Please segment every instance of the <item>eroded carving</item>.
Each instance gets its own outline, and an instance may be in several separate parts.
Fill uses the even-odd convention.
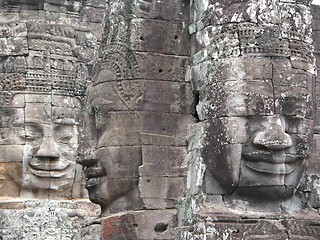
[[[106,215],[109,211],[116,212],[122,210],[137,209],[143,206],[138,187],[138,167],[142,164],[139,115],[137,111],[144,91],[141,82],[135,80],[140,74],[135,56],[129,49],[129,17],[130,4],[123,4],[116,2],[109,5],[105,30],[97,59],[94,65],[92,84],[88,92],[85,109],[84,128],[84,138],[80,147],[80,163],[87,168],[83,171],[87,178],[86,187],[89,192],[90,200],[101,205],[102,215]]]
[[[302,193],[299,186],[303,179],[311,152],[313,129],[313,113],[314,57],[309,25],[311,22],[307,12],[309,2],[289,4],[281,2],[276,7],[271,2],[262,6],[259,2],[255,5],[250,1],[241,2],[231,1],[213,1],[209,5],[199,2],[195,4],[195,12],[209,16],[209,19],[195,19],[194,24],[198,27],[195,33],[196,39],[192,44],[197,44],[192,67],[194,71],[194,86],[199,95],[197,110],[200,122],[196,127],[200,132],[195,129],[189,142],[192,150],[189,156],[196,161],[202,160],[206,167],[205,185],[207,194],[223,195],[230,208],[240,206],[241,198],[249,203],[240,208],[244,211],[251,207],[259,209],[259,200],[274,203],[273,207],[267,206],[268,211],[288,210],[286,200]],[[239,15],[230,8],[229,2],[240,5],[245,13]],[[223,22],[222,26],[209,21],[217,17]],[[299,198],[300,209],[304,208],[303,197]],[[200,143],[197,149],[193,149],[195,141]],[[219,13],[224,12],[228,13],[224,17]],[[294,10],[297,18],[292,17]]]
[[[63,191],[71,188],[74,182],[76,171],[76,165],[75,160],[77,156],[79,115],[81,111],[81,100],[75,97],[58,95],[45,94],[41,94],[42,85],[33,83],[30,85],[28,81],[23,87],[11,83],[11,87],[15,90],[10,91],[11,98],[10,103],[7,107],[9,110],[9,120],[6,125],[2,129],[2,161],[4,161],[4,169],[7,169],[10,163],[21,164],[20,172],[4,170],[4,177],[8,182],[12,181],[24,189],[44,190]],[[67,92],[70,88],[63,83],[62,86],[55,82],[55,87],[60,91]],[[9,151],[15,149],[14,155]],[[72,193],[66,193],[67,196]],[[20,88],[20,92],[16,90]]]
[[[74,1],[64,2],[59,1],[54,3],[45,1],[4,1],[1,13],[1,39],[3,43],[0,47],[0,85],[1,121],[0,134],[1,190],[0,196],[9,197],[47,198],[69,198],[76,197],[80,198],[86,195],[82,180],[81,166],[76,164],[78,141],[78,128],[81,123],[81,110],[88,80],[88,62],[92,59],[94,50],[99,33],[94,34],[96,30],[101,30],[102,17],[98,14],[103,6],[102,2],[88,5],[84,2]],[[95,10],[97,14],[96,18],[87,19],[90,10]]]

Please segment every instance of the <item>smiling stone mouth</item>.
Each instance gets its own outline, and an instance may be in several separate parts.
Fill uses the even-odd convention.
[[[87,179],[85,186],[87,188],[93,187],[97,185],[98,185],[104,181],[106,176],[106,172],[104,168],[95,166],[97,167],[89,167],[84,170],[84,174]]]
[[[33,175],[34,175],[38,177],[51,178],[60,178],[66,175],[68,171],[66,170],[68,169],[58,170],[45,170],[33,169],[31,166],[30,171]]]
[[[262,173],[274,174],[281,175],[285,175],[289,174],[294,171],[294,170],[297,165],[297,163],[302,161],[305,157],[301,155],[285,153],[284,151],[276,152],[271,152],[259,150],[254,150],[241,153],[243,158],[245,166],[254,171]]]
[[[31,163],[29,164],[31,173],[39,177],[47,177],[58,178],[62,177],[67,174],[70,163],[66,161],[62,162],[54,163]]]
[[[93,187],[100,184],[102,181],[100,177],[94,177],[96,178],[91,178],[87,179],[85,186],[87,188]]]
[[[292,164],[278,163],[279,164],[274,163],[260,162],[256,162],[246,161],[245,164],[247,167],[257,172],[273,174],[281,175],[285,175],[289,174],[294,171],[295,167],[296,166],[292,166]]]
[[[285,153],[284,151],[280,152],[266,152],[268,151],[254,150],[256,151],[252,151],[244,152],[243,151],[242,156],[246,161],[259,162],[264,162],[274,164],[287,163],[291,163],[302,160],[306,157],[302,155]]]

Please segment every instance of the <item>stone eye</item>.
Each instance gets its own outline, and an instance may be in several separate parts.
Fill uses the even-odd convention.
[[[60,136],[59,137],[60,140],[69,140],[73,137],[71,136],[73,135],[66,133]]]
[[[88,113],[90,116],[94,116],[96,111],[95,108],[96,107],[91,107],[88,109]]]
[[[20,137],[27,140],[35,140],[36,139],[36,135],[32,133],[21,133],[23,134],[19,134],[19,138]]]
[[[54,133],[54,137],[56,141],[64,143],[68,143],[73,137],[74,133],[73,128],[74,126],[67,125],[63,125],[61,126],[57,126],[55,129]]]
[[[30,133],[26,132],[24,133],[22,133],[18,134],[20,138],[27,140],[33,141],[31,140],[36,140],[38,137],[36,134],[29,132]]]
[[[22,131],[19,133],[18,134],[19,137],[26,140],[32,141],[40,138],[40,134],[41,134],[35,127],[31,126],[26,126],[26,128]]]

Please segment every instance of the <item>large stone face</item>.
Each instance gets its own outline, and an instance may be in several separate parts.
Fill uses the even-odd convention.
[[[252,202],[261,197],[275,199],[280,203],[283,198],[292,196],[302,180],[310,154],[313,120],[313,88],[314,73],[309,4],[298,2],[288,4],[281,1],[276,3],[254,4],[251,0],[238,3],[231,1],[211,1],[210,3],[200,1],[192,3],[194,20],[190,28],[193,49],[191,66],[194,89],[199,92],[199,101],[197,111],[203,130],[203,145],[198,153],[200,158],[194,153],[194,160],[201,158],[206,166],[208,194],[253,195]],[[293,10],[297,19],[292,15]]]
[[[82,199],[88,196],[87,192],[84,187],[84,178],[81,165],[76,164],[79,128],[82,123],[82,106],[88,80],[88,65],[93,57],[93,53],[100,38],[105,1],[88,1],[84,2],[74,1],[1,1],[0,20],[0,105],[1,117],[0,130],[1,134],[0,147],[1,182],[0,186],[1,238],[6,239],[74,239],[76,233],[85,222],[98,214],[98,206]],[[91,10],[96,12],[95,17],[87,18]]]
[[[1,191],[1,196],[10,197],[14,196],[47,198],[55,196],[65,198],[85,196],[80,169],[76,162],[78,143],[78,128],[81,123],[81,111],[88,78],[88,62],[92,59],[94,50],[101,33],[102,21],[102,16],[97,15],[95,20],[86,19],[85,15],[91,10],[95,10],[98,14],[104,7],[104,3],[82,3],[75,1],[66,3],[62,2],[34,1],[9,1],[2,3],[0,27],[2,44],[0,48],[1,55],[0,64],[0,97],[2,117],[1,122],[1,160],[5,185],[16,191]],[[12,171],[13,164],[17,165],[16,171]]]
[[[316,158],[312,157],[312,141],[315,118],[315,108],[314,82],[315,76],[314,55],[312,43],[310,1],[216,1],[191,1],[191,71],[190,78],[193,84],[193,89],[199,93],[199,102],[196,107],[200,122],[189,126],[187,161],[188,159],[187,197],[181,200],[179,207],[179,227],[177,231],[176,239],[293,239],[297,238],[315,239],[319,238],[319,232],[311,226],[318,225],[319,217],[307,205],[318,206],[318,181],[316,176],[309,177],[317,168]],[[297,213],[302,212],[311,218],[307,219]],[[307,202],[310,190],[312,197]],[[296,227],[291,228],[289,221]],[[313,37],[317,37],[316,31]]]

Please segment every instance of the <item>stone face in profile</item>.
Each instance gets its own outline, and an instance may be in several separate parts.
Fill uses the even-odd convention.
[[[100,205],[102,209],[102,215],[106,215],[108,211],[115,212],[126,210],[139,209],[143,205],[138,187],[139,173],[139,167],[142,163],[142,154],[140,137],[141,125],[140,116],[137,111],[143,91],[142,84],[138,81],[132,80],[138,76],[137,62],[134,55],[128,49],[129,38],[124,37],[117,40],[123,43],[114,42],[129,26],[129,22],[125,21],[123,25],[110,25],[112,21],[118,22],[121,17],[128,17],[129,15],[124,16],[113,13],[107,13],[107,26],[111,32],[104,32],[104,39],[110,39],[111,43],[103,42],[100,47],[98,56],[100,56],[94,63],[92,79],[92,83],[88,90],[85,107],[84,120],[84,128],[83,137],[79,146],[79,150],[80,156],[79,163],[85,167],[84,174],[87,179],[86,186],[91,201]],[[115,12],[120,11],[124,11],[123,6],[116,3],[112,3],[115,8]],[[113,32],[114,28],[118,30]]]
[[[100,47],[97,52],[91,73],[92,83],[88,90],[85,107],[84,132],[84,138],[80,144],[80,163],[85,167],[84,172],[88,179],[86,184],[91,201],[102,205],[102,215],[106,216],[110,212],[118,212],[127,210],[156,209],[174,208],[179,197],[184,195],[183,187],[185,183],[185,170],[183,162],[186,143],[185,139],[186,127],[193,119],[191,113],[193,105],[193,97],[189,81],[184,80],[185,67],[189,51],[187,47],[188,39],[186,24],[188,13],[188,4],[184,2],[169,1],[165,3],[155,1],[147,2],[146,1],[110,1],[106,10],[105,27]],[[158,192],[155,186],[160,187]]]
[[[138,168],[141,164],[142,159],[141,152],[141,147],[139,143],[139,120],[136,114],[131,111],[116,111],[126,107],[117,96],[112,95],[113,90],[109,82],[90,87],[88,94],[84,122],[85,126],[85,136],[90,138],[84,141],[88,144],[84,146],[84,153],[83,160],[78,161],[87,167],[84,172],[88,179],[86,185],[89,192],[90,200],[94,202],[109,208],[111,203],[132,192],[138,191]],[[127,203],[127,205],[136,204],[134,199],[129,199],[132,201]]]

